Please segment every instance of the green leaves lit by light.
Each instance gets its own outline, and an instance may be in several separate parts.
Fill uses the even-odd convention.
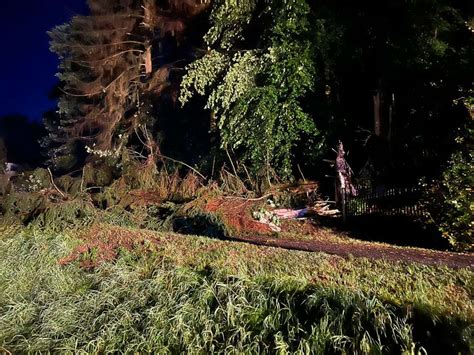
[[[184,104],[195,94],[207,96],[206,107],[214,112],[217,116],[222,146],[239,150],[241,158],[250,162],[255,171],[263,166],[265,170],[273,167],[284,177],[291,177],[291,162],[292,150],[302,133],[314,136],[316,131],[312,118],[306,114],[301,104],[301,99],[312,90],[316,75],[313,37],[308,17],[309,7],[305,0],[269,2],[262,10],[257,10],[255,1],[244,1],[241,8],[232,2],[217,2],[211,16],[213,25],[205,37],[206,42],[220,50],[211,50],[204,56],[191,64],[183,80],[180,101]],[[257,48],[248,50],[242,49],[242,43],[246,43],[243,34],[247,26],[257,17],[264,25]]]

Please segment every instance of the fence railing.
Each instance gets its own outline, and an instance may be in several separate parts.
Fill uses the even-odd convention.
[[[362,186],[356,186],[357,196],[346,195],[345,202],[345,214],[350,217],[351,216],[377,215],[382,216],[411,216],[416,217],[423,215],[423,209],[419,203],[422,193],[418,187],[414,186],[400,186],[394,187],[378,186],[373,188]]]

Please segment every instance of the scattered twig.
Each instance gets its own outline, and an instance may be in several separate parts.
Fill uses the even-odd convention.
[[[84,192],[83,185],[84,187],[84,173],[85,167],[83,167],[82,170],[81,180],[80,189],[81,193]]]
[[[225,150],[228,157],[233,170],[235,176],[237,176],[237,172],[234,164],[229,152],[227,148]]]
[[[99,90],[95,92],[83,94],[77,94],[68,92],[61,88],[59,88],[63,93],[69,96],[76,97],[89,97],[98,95],[104,93],[116,82],[124,75],[131,70],[137,67],[136,65],[125,70],[115,78],[107,85]]]
[[[159,157],[169,160],[187,167],[197,174],[198,175],[205,180],[207,180],[207,178],[196,169],[189,165],[181,161],[162,155],[160,152]]]
[[[216,158],[214,155],[213,160],[211,175],[211,179],[214,177],[215,163]]]
[[[239,196],[224,196],[224,198],[229,199],[240,199],[248,201],[259,201],[264,199],[273,195],[273,193],[269,193],[257,198],[250,198]]]
[[[47,169],[49,173],[52,185],[60,194],[64,199],[66,196],[57,186],[54,181],[54,179],[51,171],[49,167]]]
[[[243,167],[245,172],[246,172],[246,174],[250,184],[250,186],[255,186],[255,185],[250,175],[248,170],[245,165],[246,164],[242,164]]]
[[[306,183],[306,180],[304,174],[303,174],[299,164],[297,164],[298,169],[300,174],[301,174],[302,177],[304,182]]]
[[[91,190],[98,189],[103,190],[103,187],[97,186],[92,186],[87,188],[83,191],[85,192]]]

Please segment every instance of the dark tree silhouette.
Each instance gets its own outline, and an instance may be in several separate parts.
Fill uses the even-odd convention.
[[[2,138],[4,142],[7,154],[7,161],[19,164],[26,164],[34,166],[41,164],[42,160],[41,149],[39,141],[44,135],[45,133],[44,127],[39,123],[35,121],[29,121],[27,117],[20,115],[10,115],[6,116],[0,117],[0,138]]]

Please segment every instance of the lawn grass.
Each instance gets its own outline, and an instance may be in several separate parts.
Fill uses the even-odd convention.
[[[118,257],[113,261],[98,262],[94,269],[86,270],[79,265],[86,259],[100,259],[100,251],[93,248],[73,262],[62,266],[58,260],[68,256],[79,245],[83,244],[88,231],[55,233],[34,228],[1,230],[0,244],[0,347],[11,352],[65,351],[76,352],[119,352],[204,353],[215,352],[238,353],[359,353],[416,352],[422,347],[429,352],[468,353],[472,350],[473,296],[473,279],[471,270],[400,264],[277,249],[207,238],[101,225],[93,230],[95,238],[114,245],[114,238],[125,235],[137,242],[132,251],[116,243]]]

